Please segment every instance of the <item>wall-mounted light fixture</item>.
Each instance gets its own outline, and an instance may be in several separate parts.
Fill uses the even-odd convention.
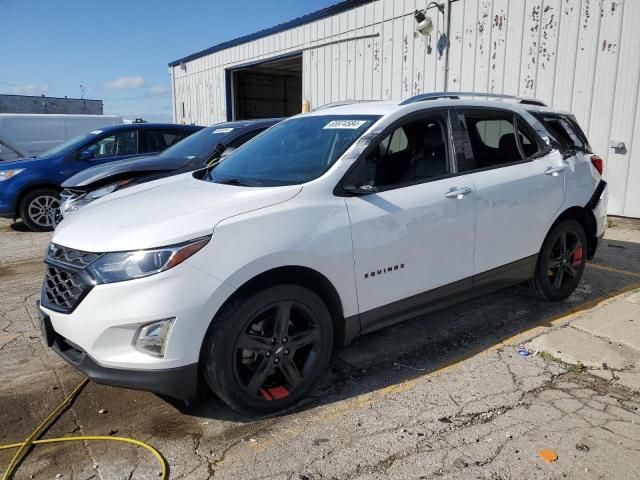
[[[427,15],[427,11],[432,8],[437,8],[444,17],[444,12],[445,8],[444,3],[441,4],[434,1],[430,1],[424,10],[416,10],[414,13],[414,17],[417,23],[416,27],[416,31],[426,36],[432,34],[434,27],[434,23],[431,17]]]

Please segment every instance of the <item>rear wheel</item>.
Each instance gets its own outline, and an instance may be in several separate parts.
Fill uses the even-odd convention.
[[[247,297],[238,299],[222,311],[211,327],[206,340],[203,358],[205,379],[214,392],[234,409],[252,413],[270,413],[290,407],[311,390],[328,364],[333,344],[333,328],[330,312],[320,297],[308,289],[294,285],[279,285],[264,290]]]
[[[586,263],[587,241],[583,227],[576,220],[565,220],[554,227],[547,237],[540,252],[534,277],[530,282],[530,286],[536,296],[551,301],[558,301],[566,298],[575,290],[581,279]]]
[[[40,188],[27,193],[22,200],[19,207],[19,214],[21,219],[30,230],[35,231],[51,231],[54,227],[54,218],[60,206],[59,195],[56,190],[48,188]]]

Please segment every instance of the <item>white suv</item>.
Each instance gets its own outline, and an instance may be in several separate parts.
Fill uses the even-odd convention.
[[[505,98],[477,101],[460,94],[426,94],[399,103],[381,102],[335,106],[300,115],[276,125],[235,151],[218,166],[133,187],[100,199],[61,223],[46,254],[47,269],[41,296],[42,327],[47,343],[71,364],[97,382],[157,392],[182,399],[194,396],[199,377],[232,408],[267,413],[288,407],[310,391],[327,366],[333,349],[347,344],[355,337],[468,297],[528,280],[535,294],[552,302],[566,298],[577,287],[587,260],[593,256],[606,226],[607,187],[602,178],[602,160],[595,156],[573,116],[546,108],[537,101]]]

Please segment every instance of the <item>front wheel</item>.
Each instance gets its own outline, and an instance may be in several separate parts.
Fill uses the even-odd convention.
[[[202,362],[205,380],[217,395],[234,409],[251,413],[270,413],[285,409],[294,404],[313,388],[328,364],[331,355],[333,340],[333,326],[330,312],[321,298],[309,289],[295,285],[278,285],[235,300],[222,311],[214,321],[205,340]]]
[[[553,227],[546,239],[539,254],[534,277],[530,282],[530,287],[535,295],[546,300],[557,301],[567,298],[575,289],[579,283],[583,274],[586,262],[587,242],[586,235],[582,226],[576,220],[565,220]]]
[[[40,232],[53,230],[54,226],[54,219],[60,205],[58,191],[48,188],[39,188],[26,194],[20,203],[19,210],[20,217],[25,224],[30,230]]]

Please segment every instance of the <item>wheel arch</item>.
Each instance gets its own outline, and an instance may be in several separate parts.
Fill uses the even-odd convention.
[[[212,320],[210,325],[213,325],[219,313],[240,297],[247,296],[255,292],[271,286],[282,284],[293,284],[307,288],[320,296],[330,311],[334,329],[334,347],[339,347],[347,344],[359,332],[359,321],[357,317],[345,319],[342,301],[333,283],[323,274],[312,268],[298,265],[290,265],[272,268],[255,275],[241,285],[225,300]]]
[[[570,219],[576,220],[583,228],[587,237],[587,257],[590,261],[595,254],[597,246],[598,240],[596,233],[597,226],[595,217],[593,213],[584,207],[574,206],[563,211],[556,219],[550,227],[546,236],[545,237],[545,241],[550,232],[556,225],[565,220]]]

